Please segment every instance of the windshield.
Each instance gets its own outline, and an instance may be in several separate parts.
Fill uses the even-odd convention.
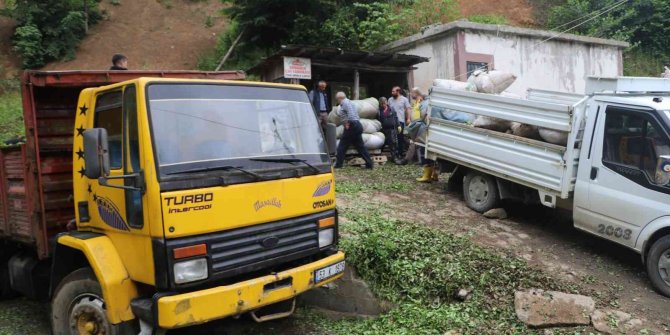
[[[286,158],[303,160],[311,164],[329,164],[329,159],[321,131],[305,91],[290,89],[247,86],[192,84],[153,84],[148,87],[148,101],[158,164],[161,174],[172,174],[200,168],[214,168],[224,166],[233,166],[254,169],[269,165],[254,159],[263,158]]]

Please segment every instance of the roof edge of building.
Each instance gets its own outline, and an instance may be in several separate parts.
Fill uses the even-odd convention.
[[[421,32],[395,41],[382,46],[377,50],[386,52],[399,50],[406,46],[426,40],[453,33],[463,30],[471,30],[519,35],[533,37],[539,39],[551,39],[587,44],[614,46],[620,48],[626,48],[631,45],[626,42],[610,39],[606,39],[570,34],[562,34],[558,35],[558,32],[517,27],[506,25],[485,24],[472,22],[465,20],[459,20],[448,23],[428,26],[423,28]]]

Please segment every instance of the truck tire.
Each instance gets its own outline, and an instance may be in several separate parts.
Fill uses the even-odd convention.
[[[647,273],[650,280],[654,288],[661,294],[667,297],[670,297],[670,236],[665,236],[655,241],[648,252],[646,261]]]
[[[466,204],[471,209],[480,213],[484,213],[499,206],[500,200],[497,184],[495,178],[489,175],[476,171],[469,171],[463,180],[463,193]]]
[[[124,323],[117,325],[112,325],[107,319],[104,301],[102,297],[102,289],[91,268],[83,268],[74,271],[65,277],[58,286],[54,294],[51,306],[51,322],[53,335],[89,334],[94,335],[123,335],[138,334],[139,330],[134,328],[132,323]]]

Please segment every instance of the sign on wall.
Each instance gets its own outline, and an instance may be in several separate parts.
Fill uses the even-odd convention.
[[[284,78],[293,79],[311,79],[311,61],[309,58],[291,57],[284,57]]]

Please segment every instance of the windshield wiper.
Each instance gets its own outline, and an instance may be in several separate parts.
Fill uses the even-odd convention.
[[[222,170],[226,171],[227,170],[234,170],[239,171],[254,178],[257,181],[263,180],[266,178],[261,175],[256,173],[239,167],[231,166],[218,166],[216,167],[196,168],[192,169],[175,172],[169,173],[166,175],[171,175],[185,173],[205,172],[209,171]]]
[[[307,166],[316,173],[322,172],[321,171],[321,170],[313,165],[309,163],[305,160],[304,159],[290,158],[252,158],[251,161],[267,162],[286,163],[292,164],[293,163],[302,163]]]

